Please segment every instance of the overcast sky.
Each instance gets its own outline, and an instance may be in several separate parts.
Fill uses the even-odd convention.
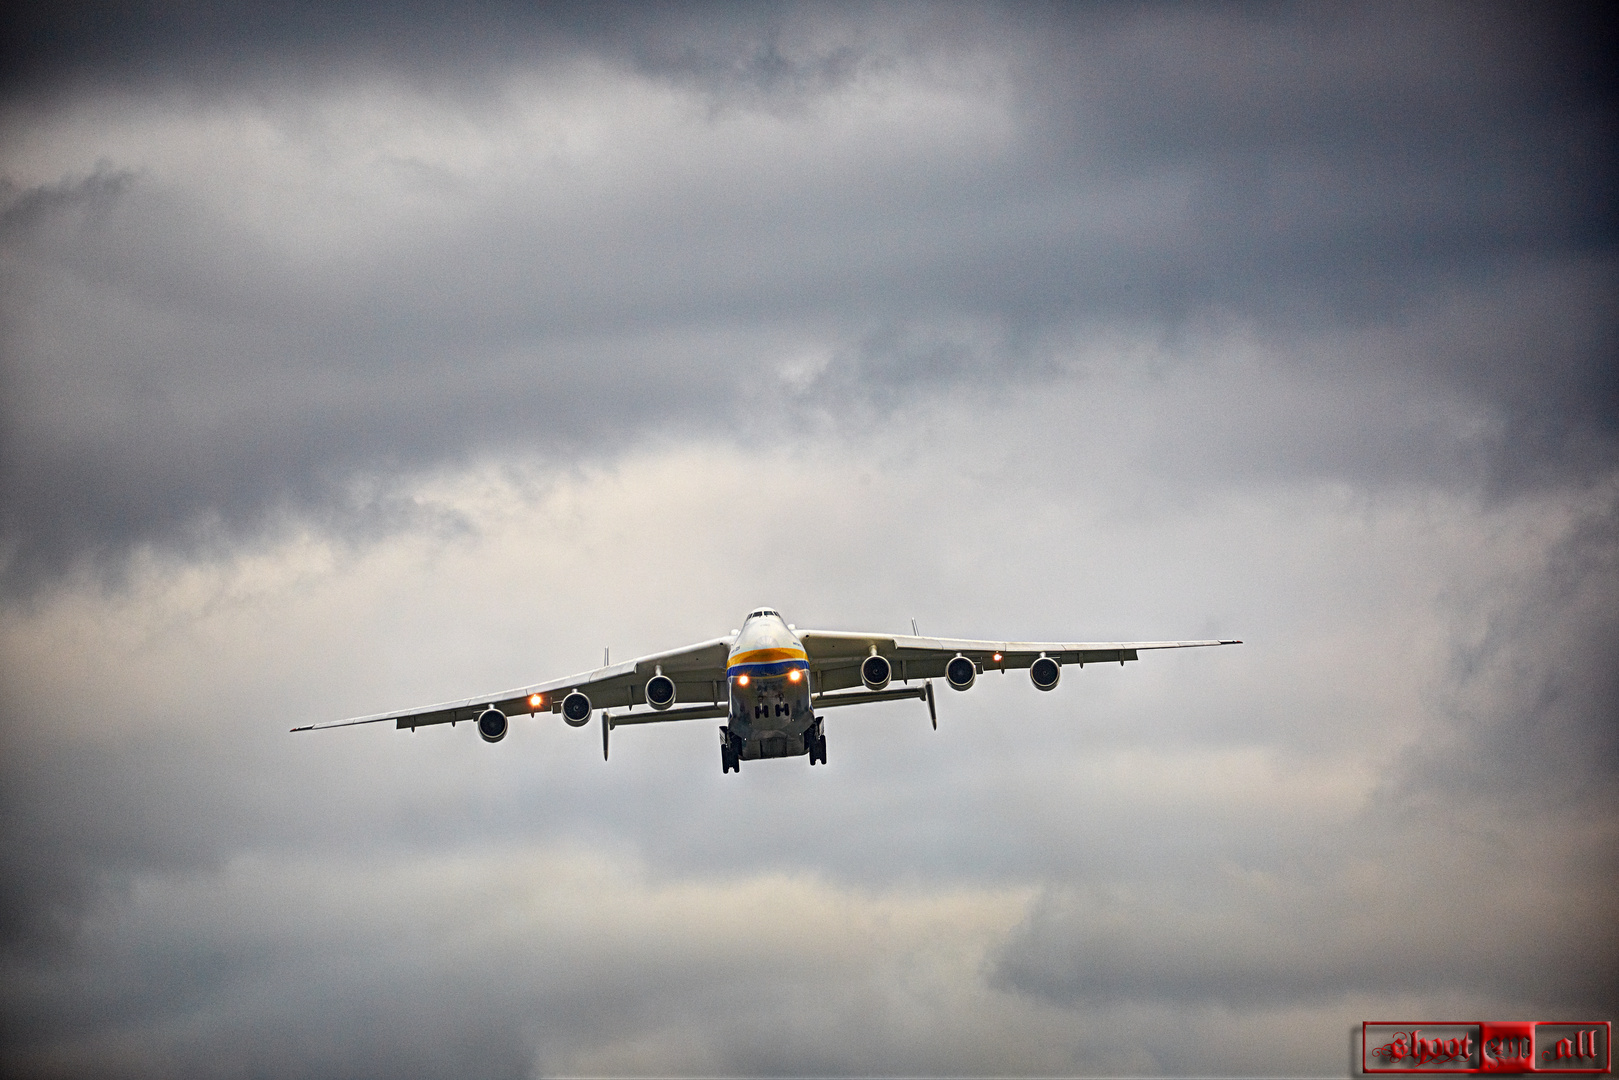
[[[7,12],[0,43],[0,1071],[23,1077],[522,1077],[562,1074],[1346,1074],[1362,1020],[1619,1019],[1619,200],[1613,24],[1546,4],[473,6],[88,2]],[[937,733],[915,701],[830,714],[828,767],[769,760],[723,777],[712,720],[621,731],[605,764],[595,732],[522,717],[498,746],[463,728],[288,733],[293,725],[493,691],[723,634],[761,603],[800,626],[1069,641],[1241,637],[1247,644],[1070,672],[1050,695],[1015,674],[940,697]]]

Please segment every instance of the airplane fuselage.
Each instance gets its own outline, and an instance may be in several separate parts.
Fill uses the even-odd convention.
[[[800,756],[812,751],[816,721],[811,700],[811,676],[808,655],[800,639],[775,610],[759,609],[750,614],[730,648],[726,667],[729,692],[728,736],[734,753],[742,759]]]

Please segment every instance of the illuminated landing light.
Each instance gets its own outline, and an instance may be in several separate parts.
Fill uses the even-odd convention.
[[[800,670],[795,669],[790,671],[788,676],[790,681],[796,683],[801,680],[802,674]]]
[[[1003,660],[1003,656],[1000,652],[993,653],[993,661],[997,663],[1001,662]]]
[[[538,694],[533,694],[530,697],[528,702],[532,709],[536,709],[540,707],[543,701],[542,695]]]
[[[749,675],[743,674],[737,677],[737,681],[739,685],[744,686],[749,685]]]

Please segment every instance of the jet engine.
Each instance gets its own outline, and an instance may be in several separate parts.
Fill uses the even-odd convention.
[[[860,674],[863,683],[868,690],[880,691],[888,685],[892,676],[892,664],[884,657],[874,653],[865,658],[860,667]]]
[[[676,698],[676,685],[669,677],[659,673],[650,678],[645,686],[644,692],[647,703],[655,710],[667,710]]]
[[[964,691],[972,687],[976,678],[976,665],[971,659],[959,654],[946,663],[945,676],[951,688],[960,691]]]
[[[1058,685],[1061,668],[1057,660],[1042,655],[1034,661],[1030,668],[1030,677],[1035,687],[1042,691],[1050,691]]]
[[[493,743],[497,742],[504,738],[508,730],[508,721],[506,715],[499,710],[492,707],[483,711],[478,717],[476,723],[480,737],[486,742]]]
[[[562,715],[565,722],[573,727],[582,727],[589,723],[592,710],[592,705],[589,698],[582,692],[576,690],[569,693],[562,702]]]

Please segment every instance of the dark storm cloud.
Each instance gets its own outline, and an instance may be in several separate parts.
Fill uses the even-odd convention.
[[[31,125],[109,85],[137,95],[178,84],[229,101],[245,86],[275,96],[328,93],[342,78],[396,75],[460,101],[459,79],[594,56],[700,94],[724,115],[827,100],[861,78],[910,80],[963,61],[1011,72],[1016,133],[1006,152],[898,155],[866,169],[834,147],[795,175],[771,175],[758,160],[674,177],[656,202],[596,206],[580,191],[578,220],[524,213],[521,190],[495,199],[453,182],[443,192],[462,224],[432,231],[421,246],[375,237],[334,261],[262,236],[166,180],[108,162],[96,174],[11,191],[7,215],[6,420],[3,495],[10,589],[30,588],[89,557],[111,559],[139,544],[192,546],[262,530],[284,513],[386,528],[388,507],[353,506],[352,483],[519,446],[565,461],[609,426],[617,440],[666,425],[705,428],[738,420],[734,388],[773,346],[743,339],[730,356],[645,366],[656,336],[782,326],[868,358],[811,393],[895,401],[952,385],[962,372],[1038,375],[1042,339],[1123,324],[1170,330],[1215,310],[1305,337],[1338,326],[1400,333],[1394,362],[1471,393],[1507,419],[1496,470],[1507,483],[1601,473],[1615,458],[1614,80],[1602,63],[1611,28],[1539,8],[1152,7],[1093,11],[741,8],[406,7],[385,13],[331,6],[85,5],[14,12],[10,123]],[[964,316],[991,328],[966,354],[883,348]],[[782,121],[819,138],[797,106]]]
[[[77,3],[8,13],[0,86],[9,95],[52,94],[66,88],[186,84],[205,91],[226,91],[245,79],[327,75],[357,64],[391,68],[410,77],[477,85],[483,68],[532,63],[537,57],[586,51],[720,95],[781,100],[838,86],[872,59],[872,35],[893,45],[912,35],[947,36],[999,22],[993,12],[940,5],[936,11],[905,5],[865,10],[842,4],[700,3],[672,6],[625,3],[452,3],[418,0],[386,7],[284,3]]]
[[[591,446],[612,426],[620,437],[667,411],[688,425],[723,407],[730,392],[715,372],[714,340],[638,342],[634,333],[603,343],[580,337],[526,344],[521,324],[547,313],[504,314],[489,328],[476,309],[481,303],[518,303],[515,295],[471,297],[472,312],[455,312],[434,290],[457,291],[456,270],[477,263],[474,254],[389,296],[389,282],[370,283],[336,310],[322,289],[342,286],[328,277],[300,284],[275,267],[276,255],[173,210],[161,198],[119,201],[129,176],[99,175],[19,198],[5,225],[14,249],[54,246],[61,259],[32,279],[14,276],[6,416],[5,527],[13,548],[12,579],[67,569],[82,553],[111,554],[144,541],[185,546],[222,542],[271,524],[278,510],[312,513],[344,531],[411,519],[409,508],[381,492],[352,490],[353,470],[406,473],[512,443],[542,448]],[[266,273],[246,280],[232,265],[245,256]],[[611,369],[610,396],[596,378]],[[502,354],[523,348],[520,361]]]
[[[533,43],[525,30],[542,38],[569,25],[565,9],[535,5],[455,5],[435,3],[402,4],[379,9],[364,5],[209,3],[110,3],[86,2],[7,12],[5,40],[5,87],[11,93],[53,93],[78,79],[91,85],[177,82],[197,84],[219,83],[261,71],[265,65],[342,63],[360,56],[431,66],[435,57],[465,49],[487,51]]]
[[[1073,118],[1073,139],[1053,141],[1080,163],[1087,149],[1113,167],[1137,173],[1180,171],[1193,186],[1187,218],[1175,223],[1175,251],[1148,274],[1170,311],[1213,304],[1308,325],[1431,325],[1435,306],[1458,298],[1469,310],[1411,343],[1402,363],[1471,389],[1513,414],[1517,435],[1541,440],[1527,456],[1572,464],[1581,453],[1548,445],[1572,430],[1611,445],[1619,412],[1614,295],[1619,117],[1612,66],[1613,22],[1572,9],[1276,6],[1225,10],[1162,8],[1115,24],[1107,34],[1063,41],[1073,78],[1037,81],[1051,99],[1053,123]],[[1080,131],[1081,118],[1097,121],[1088,141]],[[1600,470],[1613,463],[1608,444]],[[1131,251],[1117,262],[1128,273]]]

